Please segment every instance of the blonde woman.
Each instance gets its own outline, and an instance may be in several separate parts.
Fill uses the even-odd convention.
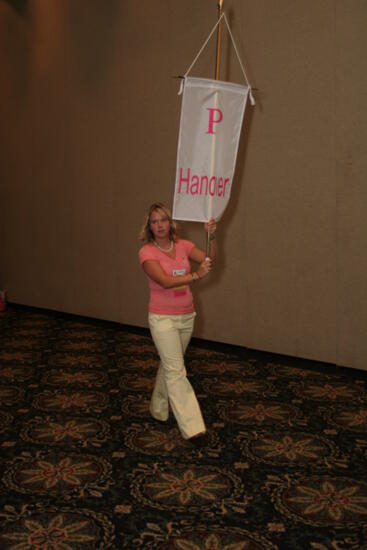
[[[149,313],[149,323],[151,334],[161,360],[150,404],[151,415],[157,420],[167,421],[170,405],[183,438],[188,439],[204,434],[206,430],[205,425],[195,393],[186,376],[184,354],[191,337],[194,327],[195,311],[191,287],[210,273],[215,255],[215,240],[216,222],[212,219],[204,226],[210,235],[210,258],[206,258],[205,252],[195,246],[192,242],[179,238],[176,225],[168,208],[163,203],[153,203],[149,209],[140,236],[144,244],[139,251],[140,263],[148,279],[150,290]],[[199,264],[195,271],[191,272],[190,261]]]

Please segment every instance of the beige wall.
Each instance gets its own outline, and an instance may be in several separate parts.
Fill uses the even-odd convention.
[[[156,199],[172,204],[180,105],[177,80],[171,76],[184,73],[216,20],[216,0],[164,0],[158,4],[147,0],[67,0],[11,2],[0,1],[0,56],[2,79],[0,90],[0,162],[1,238],[0,287],[6,287],[13,302],[87,315],[146,327],[147,287],[137,261],[137,236],[145,208]],[[198,314],[196,336],[279,353],[320,360],[363,369],[367,369],[367,275],[366,106],[367,81],[365,68],[367,4],[364,0],[278,0],[225,0],[225,8],[252,85],[258,88],[256,108],[247,108],[231,202],[218,228],[219,258],[216,273],[195,289]],[[222,78],[242,83],[240,69],[224,33]],[[213,77],[215,41],[211,43],[192,74]],[[199,224],[181,224],[184,235],[204,245],[204,232]]]

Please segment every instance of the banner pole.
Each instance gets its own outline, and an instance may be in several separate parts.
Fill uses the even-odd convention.
[[[220,67],[221,45],[221,32],[222,22],[220,22],[218,26],[217,35],[216,57],[215,76],[215,80],[219,80],[220,74]],[[206,256],[210,258],[210,234],[208,230],[207,234],[206,249]],[[223,4],[224,0],[219,0],[218,5],[218,21],[221,17],[223,12]]]
[[[216,60],[215,80],[219,80],[220,72],[220,65],[221,43],[221,32],[222,22],[220,22],[218,26],[217,35],[217,39]],[[218,21],[221,17],[223,12],[223,4],[224,0],[219,0],[218,5]]]

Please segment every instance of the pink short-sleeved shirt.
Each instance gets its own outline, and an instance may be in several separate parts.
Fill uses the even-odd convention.
[[[148,276],[150,291],[149,312],[165,315],[177,315],[191,313],[194,311],[193,297],[189,285],[184,285],[166,290]],[[139,251],[139,258],[141,266],[147,260],[158,261],[166,274],[172,276],[183,275],[191,272],[189,257],[190,252],[195,245],[189,241],[180,239],[174,244],[176,253],[174,260],[157,248],[153,243],[149,243],[143,246]]]

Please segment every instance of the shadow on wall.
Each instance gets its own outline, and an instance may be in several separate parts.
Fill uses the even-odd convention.
[[[70,0],[64,5],[64,15],[67,22],[67,27],[64,31],[70,34],[66,37],[70,43],[74,63],[80,79],[81,84],[88,88],[104,81],[103,76],[114,63],[115,56],[120,55],[123,61],[123,55],[127,52],[120,52],[117,45],[117,38],[121,32],[123,19],[122,14],[124,3],[119,0],[110,0],[106,2],[99,0],[89,0],[85,2],[77,2]]]
[[[6,3],[12,8],[20,15],[24,16],[26,14],[27,8],[28,0],[2,0]]]
[[[203,282],[201,292],[199,290],[195,295],[195,306],[197,313],[197,317],[195,323],[195,337],[201,337],[204,330],[205,322],[205,312],[202,305],[203,301],[201,295],[214,286],[219,285],[225,270],[230,268],[231,259],[226,255],[227,247],[227,239],[231,239],[229,225],[229,220],[234,217],[240,203],[239,195],[246,194],[244,176],[248,143],[253,113],[253,109],[248,100],[245,112],[238,153],[230,201],[221,219],[218,224],[217,239],[217,259],[215,267],[209,278]],[[241,226],[243,230],[243,240],[239,239],[239,246],[238,253],[244,255],[245,239],[245,220]],[[199,243],[200,248],[203,243]],[[232,307],[229,303],[228,307]],[[241,219],[244,216],[240,215]],[[241,201],[242,205],[244,200]]]
[[[2,74],[5,75],[2,84],[1,96],[2,105],[6,110],[6,112],[17,112],[25,105],[24,98],[28,92],[31,73],[30,66],[31,45],[30,18],[30,8],[28,0],[0,0],[0,61]],[[12,122],[8,122],[8,126],[12,126]]]
[[[43,28],[50,20],[51,16],[57,20],[56,28],[60,30],[60,34],[51,50],[60,39],[59,46],[64,51],[69,67],[73,66],[79,78],[79,82],[87,89],[93,90],[97,84],[104,81],[103,76],[115,62],[115,56],[126,52],[119,52],[117,40],[122,27],[124,3],[119,0],[110,0],[106,3],[99,0],[87,0],[76,2],[72,0],[52,0],[51,4],[42,0],[35,0],[31,3],[27,0],[0,0],[11,20],[5,20],[4,25],[12,24],[13,32],[17,34],[16,44],[13,38],[9,37],[5,45],[10,44],[9,50],[14,49],[20,54],[16,59],[18,70],[21,66],[28,67],[30,52],[37,42],[39,35],[43,35]],[[26,22],[26,27],[14,27],[16,17]],[[46,44],[45,47],[50,48],[50,44]],[[26,47],[22,43],[26,41]]]

